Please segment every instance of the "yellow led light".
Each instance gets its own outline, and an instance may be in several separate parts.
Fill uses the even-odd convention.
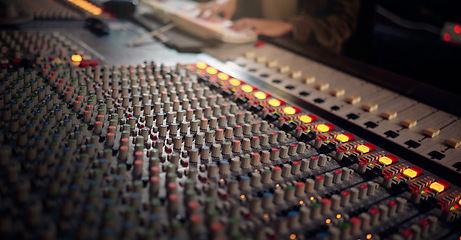
[[[241,81],[237,79],[234,79],[234,78],[230,80],[229,79],[229,83],[234,86],[238,86],[241,85]]]
[[[302,199],[301,201],[300,199],[299,204],[302,205],[303,203]]]
[[[317,130],[323,132],[328,132],[330,130],[329,126],[328,126],[324,124],[321,124],[317,126]]]
[[[312,118],[310,116],[304,115],[300,117],[300,120],[305,123],[309,123],[312,122]]]
[[[245,197],[246,196],[242,194],[240,197],[242,198],[240,199],[244,199]]]
[[[219,71],[217,69],[212,67],[207,67],[209,68],[206,68],[207,73],[211,74],[215,74]]]
[[[249,93],[247,92],[252,92],[254,88],[252,86],[248,85],[243,85],[241,88],[243,91]]]
[[[361,145],[357,147],[357,150],[361,151],[363,153],[368,153],[370,150],[370,148],[364,145]]]
[[[372,238],[372,234],[367,234],[366,237],[366,239],[371,239]]]
[[[327,218],[329,219],[325,219],[327,220],[325,221],[327,224],[331,223],[331,219]]]
[[[336,217],[337,219],[341,218],[341,214],[337,214]]]
[[[285,107],[283,110],[284,113],[291,115],[296,113],[296,109],[292,107]]]
[[[341,134],[337,136],[336,139],[342,141],[340,142],[345,142],[349,141],[350,138],[348,138],[350,137],[344,134]]]
[[[71,56],[71,60],[74,62],[81,62],[83,60],[81,55],[75,54]]]
[[[409,168],[405,170],[404,170],[403,174],[411,178],[413,178],[417,176],[418,174],[416,171],[410,168]]]
[[[199,62],[196,64],[197,68],[201,69],[205,69],[208,65],[204,62]]]
[[[296,239],[296,234],[291,234],[290,237],[290,239],[293,239],[291,240]]]
[[[267,102],[272,106],[277,107],[281,105],[281,102],[277,99],[271,99]]]
[[[224,80],[224,81],[229,79],[229,76],[226,74],[221,72],[217,74],[217,77],[222,80]]]
[[[380,158],[379,161],[380,162],[386,165],[389,165],[393,163],[392,159],[391,159],[386,156],[384,156]]]
[[[267,98],[267,94],[263,92],[259,91],[257,92],[255,92],[254,95],[255,97],[261,100],[265,99]]]
[[[315,199],[314,198],[312,195],[310,198],[311,201]]]
[[[439,183],[439,182],[435,182],[430,185],[430,189],[434,190],[440,193],[441,192],[445,190],[445,186]]]

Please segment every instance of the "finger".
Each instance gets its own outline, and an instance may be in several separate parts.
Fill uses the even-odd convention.
[[[201,10],[198,16],[196,17],[199,18],[205,18],[206,14],[210,11],[212,11],[213,6],[212,6],[208,4],[201,4],[201,6],[199,6],[200,11]]]

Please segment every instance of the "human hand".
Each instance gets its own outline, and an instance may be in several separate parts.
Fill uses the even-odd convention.
[[[221,14],[223,18],[229,20],[234,14],[236,10],[237,6],[237,0],[213,0],[213,1],[199,5],[200,12],[198,16],[196,17],[209,20],[214,18],[218,15]]]
[[[231,28],[236,31],[245,31],[252,30],[255,34],[262,35],[272,37],[277,37],[282,36],[291,32],[293,27],[291,23],[283,21],[277,20],[272,20],[252,18],[244,18],[234,22],[233,26]]]

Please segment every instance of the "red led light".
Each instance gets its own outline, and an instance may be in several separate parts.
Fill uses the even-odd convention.
[[[449,41],[451,40],[451,37],[449,33],[445,33],[443,39],[444,37],[444,40],[448,42]]]
[[[459,25],[455,25],[454,28],[454,32],[458,34],[461,33],[461,26]]]

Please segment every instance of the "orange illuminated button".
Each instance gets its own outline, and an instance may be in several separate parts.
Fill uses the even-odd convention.
[[[403,174],[411,178],[414,178],[421,174],[423,171],[423,170],[415,166],[416,167],[409,168],[405,170],[404,170]]]
[[[271,106],[276,107],[280,106],[285,104],[285,102],[281,100],[275,99],[270,99],[268,102]]]
[[[246,93],[251,92],[255,90],[255,88],[251,86],[246,84],[246,85],[241,86],[242,91],[246,92],[248,92]]]
[[[340,140],[342,142],[347,142],[351,140],[355,139],[355,136],[349,133],[344,133],[346,134],[341,134],[337,136],[336,135],[336,139]]]
[[[229,80],[229,83],[234,86],[238,86],[242,84],[242,82],[240,80],[233,78]]]
[[[285,107],[283,110],[283,112],[289,115],[295,114],[300,112],[301,110],[299,108],[293,107]]]
[[[82,56],[78,54],[75,54],[71,56],[71,61],[76,62],[81,62],[83,60]]]
[[[316,131],[317,130],[321,132],[327,132],[331,130],[335,129],[335,126],[329,123],[325,124],[321,124],[316,127]]]
[[[384,156],[379,159],[379,162],[385,164],[385,165],[389,165],[395,162],[397,162],[398,158],[396,156],[392,155],[386,155],[388,156]]]
[[[298,119],[305,123],[309,123],[317,120],[318,118],[316,116],[312,115],[304,115],[302,116]]]
[[[367,153],[376,149],[376,148],[373,144],[367,143],[368,144],[360,145],[358,146],[357,149],[358,150],[362,152],[363,153]]]
[[[212,67],[207,67],[209,68],[206,68],[207,73],[211,74],[215,74],[219,71],[217,69]]]
[[[228,80],[229,78],[230,77],[226,74],[221,72],[217,74],[217,77],[221,80]]]
[[[255,97],[261,100],[265,99],[269,97],[270,97],[270,95],[261,91],[257,91],[259,92],[255,92],[254,95]]]
[[[443,180],[439,180],[439,181],[433,183],[428,187],[431,189],[440,193],[441,192],[442,192],[451,185],[447,182]]]
[[[204,62],[199,62],[196,64],[197,68],[202,69],[204,69],[209,66]]]

